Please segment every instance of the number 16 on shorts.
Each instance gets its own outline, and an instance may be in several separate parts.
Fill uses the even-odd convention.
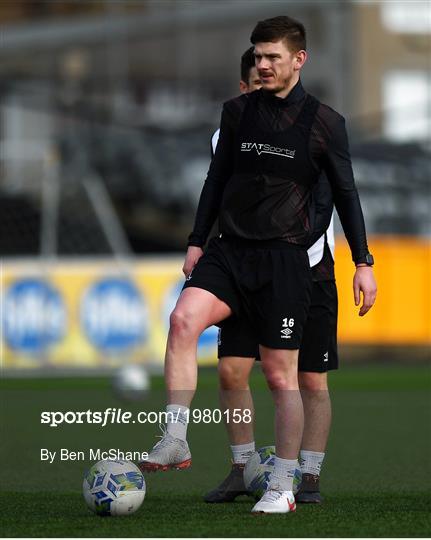
[[[287,318],[283,318],[282,322],[281,335],[280,337],[283,339],[290,339],[293,332],[292,328],[293,328],[295,323],[294,318],[290,318],[286,317]]]

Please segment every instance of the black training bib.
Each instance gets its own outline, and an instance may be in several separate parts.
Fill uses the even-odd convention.
[[[308,94],[302,108],[295,122],[285,130],[277,131],[269,130],[263,125],[259,112],[259,100],[264,99],[260,90],[250,95],[241,118],[236,142],[235,163],[234,171],[225,188],[220,213],[220,230],[224,235],[253,240],[281,240],[300,245],[306,245],[312,229],[310,221],[310,204],[312,188],[317,181],[320,173],[312,163],[309,151],[310,132],[319,104],[317,99]]]

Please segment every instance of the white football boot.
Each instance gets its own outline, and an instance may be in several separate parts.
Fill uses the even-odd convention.
[[[283,513],[294,512],[296,508],[295,498],[292,491],[281,491],[273,489],[269,487],[260,500],[255,505],[251,511],[255,513]]]
[[[142,472],[166,471],[170,469],[175,469],[180,470],[189,468],[191,465],[191,455],[187,441],[175,438],[164,429],[160,441],[156,443],[148,456],[148,459],[139,462],[138,466]]]

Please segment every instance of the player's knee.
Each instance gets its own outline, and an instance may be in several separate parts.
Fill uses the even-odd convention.
[[[328,390],[327,381],[327,373],[309,372],[300,372],[298,376],[300,386],[301,390],[305,390],[311,392],[326,391]]]
[[[270,356],[266,356],[262,358],[262,369],[266,378],[268,385],[271,390],[283,389],[284,390],[298,390],[297,356],[286,357],[285,351],[272,351]]]
[[[248,389],[248,369],[243,368],[239,365],[235,365],[227,361],[221,360],[218,365],[218,369],[220,384],[223,389],[230,390]]]
[[[190,338],[197,334],[199,334],[194,323],[193,317],[183,309],[179,308],[175,308],[170,317],[170,333],[171,337],[176,338]]]
[[[263,365],[262,368],[269,387],[272,390],[293,390],[298,388],[298,383],[297,372],[292,370],[283,370],[276,366]]]

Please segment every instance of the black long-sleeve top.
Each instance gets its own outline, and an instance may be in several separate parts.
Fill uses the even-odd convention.
[[[357,190],[354,181],[344,118],[328,106],[320,103],[311,128],[309,143],[309,149],[311,160],[316,169],[324,171],[330,184],[335,205],[355,262],[361,262],[368,252],[364,220]],[[244,94],[225,103],[222,110],[219,141],[200,198],[193,231],[189,238],[189,245],[202,247],[219,212],[225,187],[233,173],[235,161],[235,147],[240,120],[249,96]],[[256,104],[259,121],[265,129],[279,132],[285,130],[294,123],[305,102],[307,95],[299,81],[286,98],[280,98],[261,89]]]

